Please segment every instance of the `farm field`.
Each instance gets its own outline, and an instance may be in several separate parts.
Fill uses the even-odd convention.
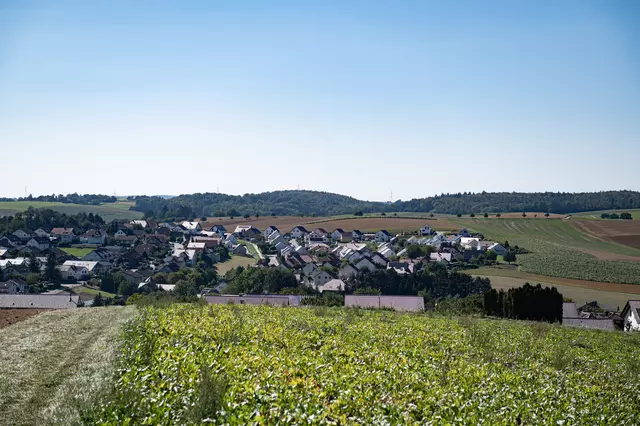
[[[332,308],[297,309],[239,305],[195,306],[174,306],[163,309],[146,308],[134,324],[128,326],[124,338],[122,363],[113,398],[94,416],[114,425],[126,417],[134,424],[196,424],[207,418],[216,424],[421,424],[436,419],[441,424],[634,424],[640,411],[640,396],[637,391],[637,352],[640,336],[622,333],[602,332],[520,322],[466,318],[452,319],[414,314]]]
[[[627,246],[636,249],[640,249],[640,221],[632,220],[579,220],[571,223],[578,229],[587,233],[597,239]]]
[[[258,261],[258,257],[248,257],[231,255],[231,259],[220,263],[216,263],[215,265],[218,275],[224,275],[229,271],[240,266],[245,267],[245,268],[254,264]]]
[[[132,202],[124,201],[120,201],[113,203],[106,203],[98,206],[49,202],[23,201],[17,202],[0,202],[0,216],[11,215],[17,212],[24,211],[30,207],[37,208],[47,208],[67,214],[88,213],[98,214],[107,222],[117,219],[141,219],[144,213],[129,210],[127,209],[135,204]]]
[[[516,287],[520,287],[528,282],[533,285],[540,284],[549,287],[556,287],[563,296],[571,299],[576,302],[579,306],[595,300],[599,303],[601,307],[611,310],[621,310],[628,300],[632,300],[640,298],[639,293],[628,293],[609,291],[556,283],[545,277],[541,277],[543,280],[534,280],[522,278],[477,274],[473,273],[472,276],[477,276],[490,279],[492,288],[499,290],[501,289],[505,290]]]
[[[640,219],[640,209],[622,209],[618,210],[607,210],[586,212],[582,212],[573,214],[574,217],[581,217],[589,219],[594,219],[614,222],[621,221],[623,220],[618,220],[602,219],[601,216],[602,213],[615,213],[619,214],[622,213],[627,212],[632,214],[633,219]]]
[[[262,230],[273,224],[283,232],[288,232],[294,227],[300,225],[305,226],[309,230],[320,227],[331,231],[339,227],[347,231],[358,229],[364,232],[371,232],[386,229],[392,232],[415,232],[427,223],[438,230],[456,230],[456,224],[452,224],[448,218],[414,218],[376,217],[357,217],[351,216],[326,218],[316,217],[283,216],[273,217],[267,216],[258,218],[252,217],[248,219],[240,218],[231,219],[227,218],[220,219],[208,218],[201,226],[206,229],[217,224],[223,225],[230,231],[238,225],[251,225]]]
[[[81,259],[89,253],[95,249],[90,248],[86,248],[66,247],[62,247],[61,250],[69,254],[69,255],[77,257],[79,259]]]
[[[612,242],[602,240],[581,231],[569,221],[548,219],[509,219],[495,220],[473,219],[457,219],[452,221],[473,231],[480,232],[487,238],[503,242],[507,239],[511,245],[518,245],[529,250],[530,254],[518,255],[517,263],[523,272],[573,279],[612,283],[640,284],[640,250]]]
[[[81,424],[79,412],[94,404],[103,391],[110,386],[117,366],[118,340],[123,323],[135,315],[135,307],[110,307],[106,308],[83,308],[68,310],[48,311],[0,330],[0,419],[0,424],[13,425],[40,425],[61,424],[68,425]]]

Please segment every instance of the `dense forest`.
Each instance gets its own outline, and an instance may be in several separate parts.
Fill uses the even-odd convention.
[[[61,194],[57,195],[54,194],[50,195],[45,195],[34,197],[30,195],[26,197],[16,198],[0,198],[0,201],[27,201],[50,202],[56,202],[68,204],[97,205],[104,203],[113,203],[117,201],[116,196],[111,196],[99,194],[80,194],[74,193],[65,195]]]
[[[624,209],[640,208],[640,192],[630,191],[614,191],[583,193],[512,193],[470,193],[444,194],[432,197],[390,203],[362,201],[351,197],[324,192],[292,190],[294,191],[279,191],[237,196],[214,193],[200,193],[180,196],[168,199],[160,197],[137,197],[134,209],[145,213],[149,216],[161,218],[212,216],[269,215],[308,215],[327,216],[343,214],[385,212],[428,212],[448,214],[457,214],[535,211],[561,214],[597,210]]]

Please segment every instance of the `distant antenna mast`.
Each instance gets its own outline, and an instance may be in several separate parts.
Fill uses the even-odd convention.
[[[27,196],[27,186],[25,186],[24,193],[24,198],[28,197]]]
[[[393,203],[393,192],[391,189],[389,201],[391,203]]]
[[[218,193],[220,193],[220,190],[218,185],[216,191]]]

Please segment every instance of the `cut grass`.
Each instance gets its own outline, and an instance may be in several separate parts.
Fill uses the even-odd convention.
[[[22,425],[81,424],[80,413],[95,403],[100,394],[110,386],[115,371],[121,325],[134,316],[135,307],[84,308],[46,312],[30,319],[0,330],[0,424]]]
[[[245,268],[251,266],[257,262],[257,257],[251,258],[252,257],[236,256],[232,255],[230,260],[216,264],[217,273],[220,275],[224,275],[229,271],[239,266],[241,266]]]
[[[81,259],[89,253],[93,251],[95,249],[89,248],[82,248],[69,247],[65,247],[60,249],[72,256],[76,257],[79,259]]]
[[[53,202],[19,201],[20,202],[13,201],[11,202],[0,202],[0,216],[14,214],[18,212],[24,211],[31,207],[38,209],[43,208],[51,209],[66,214],[88,213],[98,214],[107,222],[117,219],[123,219],[130,220],[142,218],[144,213],[128,210],[134,203],[125,201],[119,201],[115,203],[107,203],[96,206]]]

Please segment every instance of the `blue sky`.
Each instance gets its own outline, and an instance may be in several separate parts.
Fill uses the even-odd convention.
[[[217,191],[235,194],[294,188],[324,190],[374,200],[422,197],[439,193],[473,191],[584,191],[640,188],[640,2],[636,1],[329,1],[0,1],[0,142],[2,181],[0,196],[23,196],[25,187],[33,195],[56,193],[174,194]]]

